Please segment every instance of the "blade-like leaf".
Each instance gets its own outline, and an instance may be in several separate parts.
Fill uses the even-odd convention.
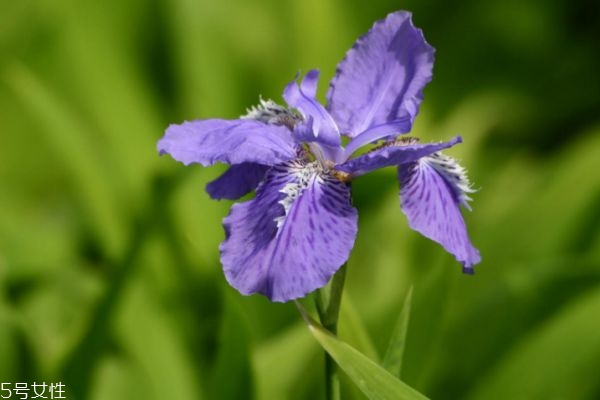
[[[349,295],[349,293],[345,293],[340,311],[340,317],[338,325],[338,335],[350,345],[354,347],[375,362],[379,362],[379,355],[370,337],[365,325],[360,316],[353,301]]]
[[[327,351],[340,367],[368,398],[374,400],[384,400],[396,399],[400,400],[427,399],[426,397],[390,374],[384,369],[355,349],[339,339],[326,330],[318,323],[308,315],[300,303],[296,303],[299,309],[308,325],[310,331],[323,348]]]
[[[413,287],[411,286],[407,294],[394,329],[392,333],[388,347],[386,351],[382,365],[385,369],[393,375],[399,377],[401,376],[402,363],[406,341],[407,330],[410,317],[410,313],[412,298]]]

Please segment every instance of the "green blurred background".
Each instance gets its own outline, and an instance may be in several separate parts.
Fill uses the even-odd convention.
[[[409,286],[415,287],[402,379],[434,399],[600,399],[600,2],[593,0],[467,0],[463,1],[223,0],[0,0],[0,382],[63,382],[69,399],[319,399],[322,388],[322,352],[301,321],[293,304],[272,304],[260,296],[243,297],[225,284],[218,258],[218,243],[224,238],[220,222],[232,203],[210,201],[203,186],[224,168],[184,167],[168,157],[158,157],[154,145],[169,123],[208,117],[235,118],[262,96],[279,101],[282,88],[298,71],[316,67],[322,71],[321,96],[347,48],[378,19],[397,9],[410,9],[429,42],[437,49],[435,70],[413,133],[434,141],[461,134],[466,142],[449,152],[467,167],[478,191],[474,196],[473,211],[466,216],[471,236],[484,257],[474,277],[462,275],[456,261],[435,244],[409,230],[399,208],[394,170],[384,170],[354,182],[354,196],[361,217],[358,239],[350,261],[340,336],[371,357],[380,358]],[[348,381],[344,383],[345,398],[362,398]]]

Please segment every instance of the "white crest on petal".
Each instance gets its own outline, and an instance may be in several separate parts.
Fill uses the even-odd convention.
[[[284,215],[280,216],[275,219],[278,230],[281,228],[286,218],[293,203],[303,192],[310,185],[312,181],[316,179],[318,183],[322,183],[327,177],[318,162],[311,162],[307,163],[298,160],[294,160],[285,165],[287,172],[293,176],[293,180],[289,182],[279,191],[286,196],[278,202],[284,207]]]
[[[472,210],[468,202],[472,200],[467,193],[473,193],[477,191],[472,188],[472,184],[468,178],[466,169],[459,164],[455,159],[440,152],[437,152],[421,159],[426,162],[445,178],[445,179],[451,186],[455,192],[460,203],[469,210]]]
[[[260,104],[247,109],[247,113],[239,118],[244,119],[254,119],[268,124],[281,125],[287,126],[288,128],[293,129],[294,125],[303,120],[302,116],[292,110],[280,105],[269,99],[267,100],[260,98]]]

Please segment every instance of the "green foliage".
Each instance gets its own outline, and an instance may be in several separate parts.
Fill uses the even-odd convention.
[[[330,354],[340,367],[370,400],[382,400],[386,399],[393,400],[423,400],[427,398],[411,388],[351,346],[342,341],[328,331],[322,326],[308,315],[301,305],[298,306],[308,325],[309,330],[322,347]]]
[[[382,365],[388,372],[394,376],[400,377],[402,368],[403,357],[406,344],[406,338],[410,316],[410,312],[413,289],[411,286],[405,299],[400,313],[389,342],[383,361]]]
[[[342,391],[349,398],[364,398],[352,381],[359,374],[380,381],[369,389],[376,391],[397,380],[376,366],[380,361],[396,374],[402,361],[402,381],[432,399],[592,399],[600,397],[598,328],[600,269],[600,62],[598,6],[592,2],[469,0],[449,7],[447,2],[325,1],[228,0],[217,2],[182,0],[24,0],[0,0],[0,382],[64,382],[68,399],[319,399],[323,391],[323,352],[291,304],[271,304],[262,297],[242,297],[225,283],[218,260],[218,244],[224,236],[220,223],[231,203],[210,201],[202,186],[224,169],[185,168],[168,157],[157,157],[155,143],[169,123],[208,117],[237,117],[261,95],[275,100],[298,69],[321,68],[321,96],[344,53],[373,22],[398,7],[409,9],[436,51],[435,78],[428,88],[413,134],[436,141],[460,133],[466,142],[451,151],[469,170],[476,187],[472,213],[465,212],[470,235],[484,258],[475,276],[462,276],[458,264],[437,245],[411,231],[400,211],[394,170],[381,171],[353,182],[354,201],[360,212],[359,233],[349,264],[337,340],[313,326],[313,332],[347,369]],[[405,324],[406,300],[411,286],[410,324]]]

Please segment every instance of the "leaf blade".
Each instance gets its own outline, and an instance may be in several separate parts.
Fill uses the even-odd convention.
[[[410,312],[412,301],[413,288],[411,285],[406,296],[397,321],[391,336],[390,341],[383,360],[382,367],[384,368],[394,376],[400,378],[408,328],[410,317]]]
[[[324,329],[321,325],[311,318],[300,304],[296,303],[312,334],[321,345],[331,356],[340,367],[368,398],[372,400],[386,400],[390,399],[407,400],[422,400],[428,398],[423,395],[403,382],[393,376],[387,371],[359,352]]]

